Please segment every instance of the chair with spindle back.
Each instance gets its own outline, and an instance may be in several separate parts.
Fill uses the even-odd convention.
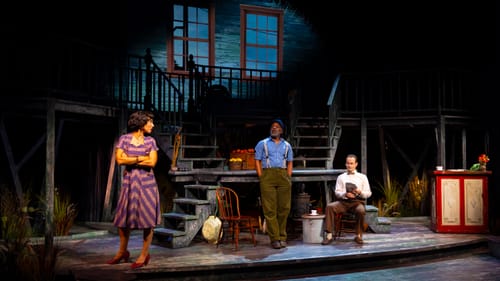
[[[256,246],[256,242],[253,224],[253,216],[241,215],[240,208],[239,197],[235,190],[221,186],[216,188],[216,196],[218,207],[218,215],[222,222],[222,226],[220,229],[219,238],[217,245],[221,244],[225,236],[231,234],[231,240],[235,247],[235,250],[238,250],[240,235],[241,230],[247,230],[250,232],[253,245]]]

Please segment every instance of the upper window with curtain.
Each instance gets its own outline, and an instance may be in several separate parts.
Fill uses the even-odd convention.
[[[188,71],[188,66],[189,56],[193,54],[193,59],[196,64],[207,65],[213,65],[214,57],[213,45],[214,39],[213,17],[214,10],[211,5],[196,1],[189,1],[173,5],[173,18],[172,35],[170,39],[167,43],[168,47],[168,67],[169,71],[178,72],[183,72]]]
[[[283,11],[281,10],[251,6],[241,5],[241,66],[248,69],[244,74],[248,77],[260,76],[254,78],[271,77],[275,77],[276,71],[282,70],[283,44]],[[269,72],[261,72],[252,70],[269,70]]]

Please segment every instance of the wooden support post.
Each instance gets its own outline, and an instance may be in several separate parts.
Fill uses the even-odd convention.
[[[54,231],[53,219],[54,211],[54,189],[55,177],[54,175],[55,159],[55,99],[49,98],[47,102],[46,131],[47,129],[46,152],[46,168],[45,185],[46,203],[47,207],[45,217],[46,215],[45,226],[45,261],[49,261],[52,259]]]
[[[365,174],[367,174],[367,131],[366,118],[362,117],[361,120],[361,172]]]
[[[116,149],[116,145],[114,145],[112,152],[109,168],[108,177],[105,196],[103,210],[103,221],[108,221],[112,220],[111,211],[112,205],[111,203],[113,199],[112,194],[113,196],[113,180],[115,172],[116,162],[116,158],[115,153]]]
[[[390,178],[390,173],[389,168],[387,162],[386,149],[385,136],[383,128],[380,125],[378,129],[379,133],[379,136],[380,150],[382,166],[383,183],[386,187],[390,186],[391,179]]]

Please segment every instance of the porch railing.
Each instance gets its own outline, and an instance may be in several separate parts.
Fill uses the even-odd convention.
[[[473,91],[474,87],[473,75],[466,71],[451,69],[441,69],[439,70],[428,70],[389,72],[363,73],[346,73],[342,74],[335,85],[335,90],[331,93],[329,106],[338,106],[343,117],[363,115],[365,117],[375,116],[379,117],[388,116],[392,117],[431,114],[469,114],[474,108],[475,104]]]

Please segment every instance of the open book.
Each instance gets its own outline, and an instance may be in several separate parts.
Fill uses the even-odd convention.
[[[348,182],[346,184],[346,192],[351,193],[355,192],[354,191],[355,189],[356,191],[357,187],[355,184]]]

